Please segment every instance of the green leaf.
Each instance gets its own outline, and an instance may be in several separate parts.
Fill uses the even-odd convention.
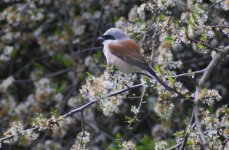
[[[110,150],[120,150],[120,146],[122,143],[121,139],[121,135],[118,133],[116,134],[115,135],[115,140],[112,141],[112,145],[111,143],[107,149]]]
[[[153,150],[154,150],[155,145],[153,140],[152,140],[146,135],[144,135],[143,139],[140,140],[136,147],[136,150],[150,150],[148,149]]]
[[[154,67],[157,72],[161,72],[161,65],[159,64]]]
[[[175,145],[176,145],[176,140],[175,139],[171,139],[170,141],[170,138],[167,142],[168,145],[165,147],[171,147]]]
[[[11,57],[11,58],[15,59],[17,55],[17,50],[15,49],[14,48],[10,55]]]
[[[87,78],[92,78],[94,76],[89,72],[87,72]]]
[[[204,33],[202,34],[201,35],[201,40],[206,41],[207,41],[207,37],[205,33]]]
[[[64,57],[66,55],[60,54],[55,54],[52,59],[57,62],[62,63],[65,67],[69,67],[73,65],[72,64],[71,59]]]
[[[102,53],[100,52],[98,52],[94,54],[94,57],[98,59],[102,58]]]
[[[182,130],[183,131],[178,131],[173,134],[175,137],[180,137],[184,135],[184,131]]]
[[[160,13],[160,17],[159,15],[160,20],[164,20],[164,14],[162,13]]]
[[[204,48],[206,47],[201,44],[196,44],[197,48],[200,49],[206,49]]]
[[[36,118],[41,119],[43,118],[43,114],[42,113],[38,113]]]
[[[56,28],[55,33],[55,35],[60,35],[61,33],[62,32],[60,28]]]
[[[128,116],[124,116],[124,117],[126,121],[126,122],[131,123],[129,122],[133,119],[132,118]]]
[[[64,59],[63,62],[64,66],[67,67],[71,67],[72,65],[72,63],[70,59]]]
[[[176,85],[175,84],[175,79],[171,78],[173,77],[168,77],[168,79],[172,86]]]
[[[188,140],[186,144],[189,145],[193,145],[192,141],[190,140]]]
[[[173,40],[172,36],[171,35],[167,35],[165,38],[165,41],[170,42],[174,41]]]
[[[38,63],[34,63],[34,65],[33,66],[37,69],[42,68],[42,65]]]
[[[62,82],[61,85],[58,85],[54,86],[55,92],[57,93],[61,93],[66,87],[65,83]]]
[[[53,108],[52,108],[50,112],[50,114],[56,117],[58,117],[58,110]]]

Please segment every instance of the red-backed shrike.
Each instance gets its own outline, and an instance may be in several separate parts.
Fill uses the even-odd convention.
[[[144,57],[141,53],[140,51],[140,47],[136,44],[136,42],[132,40],[123,32],[119,29],[115,28],[110,28],[100,37],[97,39],[102,42],[103,42],[104,48],[103,47],[103,52],[109,65],[113,65],[117,67],[121,72],[127,73],[140,72],[144,70],[145,71],[149,72],[153,77],[155,79],[163,86],[170,91],[173,91],[180,95],[180,93],[175,90],[162,81],[156,74],[147,62]]]

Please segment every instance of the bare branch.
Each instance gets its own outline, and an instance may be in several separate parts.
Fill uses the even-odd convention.
[[[81,50],[79,50],[76,52],[74,52],[74,55],[78,55],[78,54],[90,51],[93,51],[98,50],[104,48],[101,46],[99,47],[94,47]]]
[[[61,70],[60,70],[56,72],[48,74],[44,76],[42,76],[45,78],[49,78],[61,75],[67,73],[74,70],[72,69],[74,68],[66,68]],[[41,79],[43,77],[40,78],[32,79],[18,79],[14,81],[17,83],[32,82],[37,81]]]

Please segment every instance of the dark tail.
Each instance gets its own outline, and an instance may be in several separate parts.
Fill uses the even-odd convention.
[[[157,82],[158,82],[164,87],[168,90],[172,92],[174,92],[178,94],[179,96],[184,97],[182,94],[175,89],[169,86],[163,81],[161,81],[163,80],[159,78],[156,74],[151,68],[147,68],[147,70]]]

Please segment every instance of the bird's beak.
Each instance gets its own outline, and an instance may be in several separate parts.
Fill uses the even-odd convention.
[[[104,37],[100,37],[96,39],[99,41],[102,42],[106,39],[102,38]]]

